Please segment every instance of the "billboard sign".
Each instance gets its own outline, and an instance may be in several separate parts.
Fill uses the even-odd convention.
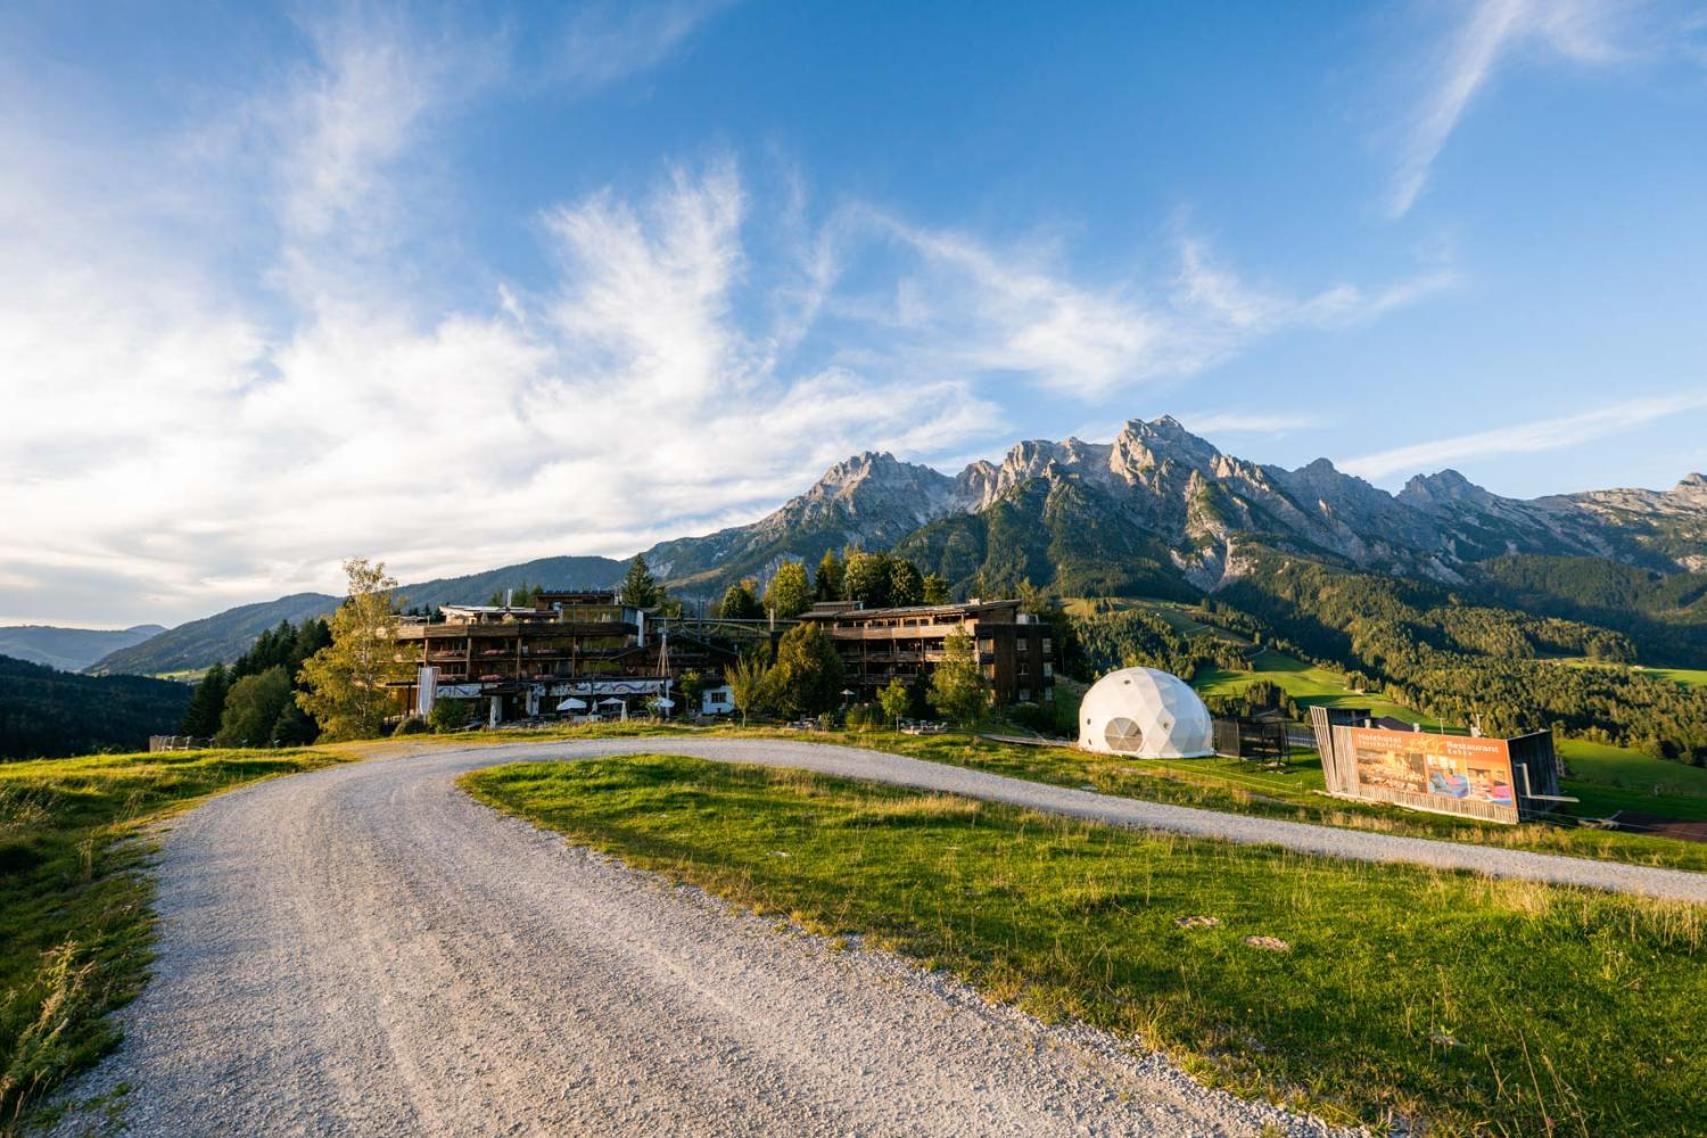
[[[1365,728],[1342,728],[1352,747],[1358,793],[1407,803],[1414,795],[1436,800],[1435,808],[1451,810],[1454,803],[1474,802],[1497,808],[1517,809],[1510,751],[1506,740]]]

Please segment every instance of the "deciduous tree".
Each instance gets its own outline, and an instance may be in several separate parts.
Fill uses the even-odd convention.
[[[743,727],[747,724],[749,713],[760,705],[767,686],[768,665],[756,655],[744,655],[726,671],[725,679],[731,690],[732,701],[741,713]]]
[[[292,691],[290,679],[283,665],[275,665],[263,672],[241,678],[231,688],[227,696],[219,730],[214,739],[221,746],[263,746],[272,742],[273,727],[292,700]]]
[[[939,714],[957,723],[970,723],[982,716],[988,705],[988,692],[985,676],[977,657],[975,640],[965,632],[955,631],[945,637],[943,657],[934,670],[930,683],[929,701]]]
[[[764,607],[780,619],[792,619],[808,608],[812,602],[812,592],[804,564],[796,561],[785,561],[775,572],[765,593]]]
[[[880,553],[870,553],[860,550],[852,550],[847,555],[843,573],[844,599],[858,601],[868,608],[886,607],[890,602],[890,572],[887,557]]]
[[[900,720],[906,716],[911,706],[912,694],[907,684],[898,676],[894,676],[878,694],[878,701],[891,728],[898,728]]]
[[[353,559],[345,563],[349,594],[330,621],[332,643],[304,662],[301,675],[306,689],[296,694],[297,704],[320,724],[323,734],[331,740],[378,736],[393,702],[386,682],[403,677],[408,667],[396,660],[395,635],[397,624],[396,580],[385,573],[383,563],[371,564],[365,559]]]
[[[750,578],[731,585],[727,588],[717,609],[717,615],[724,619],[759,619],[765,614],[754,592],[754,583]]]

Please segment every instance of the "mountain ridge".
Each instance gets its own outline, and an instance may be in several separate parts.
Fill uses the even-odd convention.
[[[754,523],[657,543],[642,553],[657,574],[680,593],[710,599],[741,577],[767,578],[784,559],[815,563],[826,551],[855,546],[895,549],[942,574],[960,594],[1012,589],[1023,583],[1069,595],[1136,592],[1167,596],[1211,595],[1259,569],[1267,552],[1455,588],[1490,589],[1488,566],[1502,558],[1578,559],[1661,577],[1707,572],[1707,476],[1689,473],[1670,490],[1612,489],[1521,499],[1498,496],[1451,469],[1414,477],[1392,494],[1320,458],[1295,469],[1230,456],[1165,414],[1153,420],[1131,419],[1109,443],[1038,439],[1015,442],[998,462],[978,459],[952,474],[869,450],[832,464],[812,485]],[[525,584],[609,586],[620,576],[623,563],[606,558],[554,558],[403,588],[410,604],[479,600],[500,586]],[[160,645],[147,642],[100,661],[103,670],[160,662]],[[1556,566],[1545,573],[1517,573],[1499,587],[1535,599],[1538,585],[1561,577]],[[1691,614],[1704,603],[1687,584],[1666,593]],[[244,624],[245,606],[191,624]],[[260,629],[224,634],[226,651]],[[581,580],[561,579],[570,563],[582,566]],[[316,594],[326,612],[337,600]]]

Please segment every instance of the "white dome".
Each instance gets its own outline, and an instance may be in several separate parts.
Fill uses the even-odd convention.
[[[1112,672],[1096,682],[1085,695],[1079,711],[1079,746],[1088,751],[1128,755],[1140,758],[1169,758],[1206,756],[1214,753],[1212,719],[1207,707],[1186,682],[1171,674],[1150,668],[1136,667]]]

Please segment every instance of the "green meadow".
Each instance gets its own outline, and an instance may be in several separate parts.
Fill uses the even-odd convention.
[[[465,777],[474,795],[634,865],[700,886],[756,912],[786,917],[816,933],[895,951],[928,967],[948,969],[989,996],[1052,1020],[1082,1020],[1167,1052],[1201,1078],[1247,1095],[1265,1095],[1339,1121],[1426,1128],[1429,1134],[1688,1134],[1707,1130],[1707,1051],[1698,1044],[1699,1009],[1707,1006],[1707,909],[1400,866],[1378,866],[1081,823],[991,804],[815,776],[660,755],[565,764],[519,763]]]

